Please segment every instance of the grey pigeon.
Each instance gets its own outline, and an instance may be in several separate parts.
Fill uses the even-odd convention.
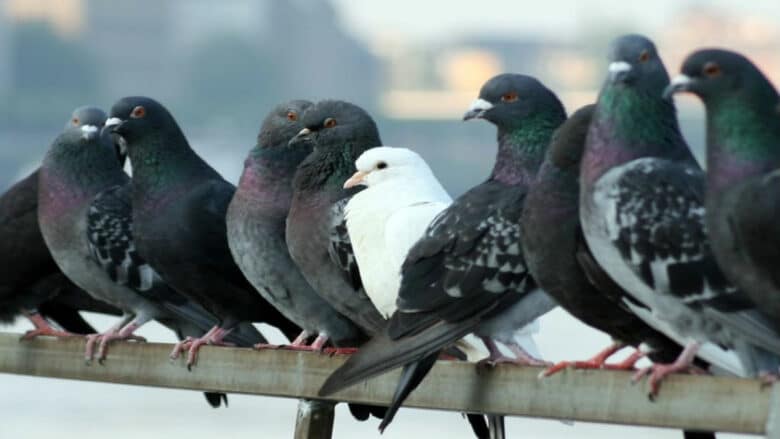
[[[289,254],[285,237],[285,226],[292,198],[292,179],[298,165],[312,150],[310,142],[299,142],[289,147],[287,142],[303,128],[303,112],[313,104],[307,101],[296,100],[279,105],[264,120],[257,142],[245,162],[244,171],[227,213],[228,240],[234,259],[246,277],[265,299],[303,330],[290,346],[294,348],[320,350],[329,339],[335,346],[356,346],[366,339],[366,334],[315,292],[305,279]],[[305,343],[313,336],[318,336],[310,346]]]
[[[245,345],[266,341],[250,322],[265,322],[278,327],[288,338],[297,333],[298,328],[258,295],[233,260],[228,246],[225,215],[236,188],[226,181],[191,149],[183,133],[170,113],[158,102],[146,97],[127,97],[118,101],[112,108],[106,125],[126,148],[133,168],[132,193],[132,213],[133,233],[137,252],[162,279],[169,286],[188,299],[216,316],[219,322],[202,337],[188,339],[177,345],[172,354],[175,359],[186,348],[188,368],[196,362],[198,349],[204,344],[227,345],[226,336],[241,334]]]
[[[39,335],[58,336],[67,336],[73,333],[90,333],[95,331],[78,313],[79,309],[101,312],[116,313],[117,309],[93,300],[82,290],[75,286],[60,272],[44,242],[38,224],[37,212],[38,198],[38,169],[14,185],[0,197],[0,256],[3,260],[0,264],[0,321],[6,322],[23,313],[36,327],[25,334],[24,338],[32,338]],[[85,106],[74,110],[65,127],[102,126],[107,115],[97,107]],[[54,320],[64,331],[54,328],[49,324],[48,319]]]
[[[286,227],[286,239],[290,254],[303,275],[316,292],[342,314],[368,334],[377,333],[386,322],[364,291],[347,231],[344,208],[349,199],[360,188],[343,189],[343,183],[356,171],[354,162],[363,151],[381,144],[378,131],[372,118],[360,107],[343,101],[325,100],[314,105],[304,113],[303,128],[290,142],[290,147],[301,148],[300,143],[314,143],[313,152],[303,160],[295,174],[293,182],[293,194]]]
[[[124,173],[120,162],[112,156],[116,153],[105,145],[111,145],[106,135],[101,135],[96,126],[84,126],[80,128],[69,128],[54,141],[44,160],[40,173],[38,218],[43,237],[57,265],[71,280],[98,300],[104,301],[120,309],[123,313],[120,321],[105,333],[88,335],[85,358],[89,363],[93,358],[95,345],[99,345],[97,355],[101,362],[105,359],[109,343],[121,339],[143,340],[133,332],[151,319],[155,319],[174,330],[178,336],[202,334],[216,322],[216,318],[167,286],[138,254],[133,240],[129,177]],[[206,393],[206,399],[216,408],[227,396],[217,393]]]
[[[757,67],[741,54],[719,49],[708,49],[695,52],[684,61],[681,74],[674,79],[667,92],[689,91],[700,97],[706,106],[707,118],[707,176],[706,219],[712,242],[712,251],[727,277],[748,294],[762,312],[780,328],[780,272],[778,265],[780,258],[780,193],[778,184],[780,178],[780,102],[777,91]]]
[[[777,356],[766,351],[780,353],[780,340],[763,329],[765,325],[749,300],[724,278],[711,253],[704,220],[704,175],[681,136],[673,104],[661,97],[670,81],[653,42],[636,34],[616,39],[610,55],[609,76],[602,88],[589,130],[581,166],[580,217],[587,244],[597,262],[633,299],[624,303],[647,324],[686,347],[673,364],[656,364],[640,372],[635,379],[650,373],[651,396],[657,394],[659,382],[670,373],[688,370],[696,353],[712,364],[739,375],[753,375],[762,362],[776,362]]]
[[[396,311],[391,318],[387,329],[372,339],[326,380],[319,394],[327,395],[400,366],[405,366],[388,414],[391,415],[430,370],[441,350],[472,331],[486,338],[511,333],[554,307],[552,300],[537,288],[527,272],[520,243],[519,222],[528,185],[534,180],[553,132],[565,119],[565,110],[555,94],[533,77],[505,73],[490,80],[481,88],[480,95],[464,118],[484,118],[497,126],[499,147],[495,166],[488,180],[465,193],[434,219],[422,238],[411,248],[402,268],[402,277]],[[386,427],[393,417],[386,416],[380,428]]]
[[[185,332],[201,332],[209,328],[217,319],[187,301],[184,297],[167,287],[136,252],[132,232],[129,177],[122,171],[121,164],[112,157],[113,151],[106,147],[106,139],[101,138],[97,127],[85,126],[67,130],[55,140],[45,158],[40,172],[38,217],[43,237],[56,263],[71,280],[99,300],[109,303],[123,311],[123,316],[118,324],[103,334],[96,334],[88,336],[86,359],[92,360],[94,344],[99,343],[98,358],[104,360],[109,342],[119,339],[137,339],[133,332],[153,318],[163,321],[179,318],[176,327]]]

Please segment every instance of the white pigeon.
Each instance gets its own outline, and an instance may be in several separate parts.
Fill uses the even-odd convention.
[[[367,187],[350,198],[345,208],[346,224],[363,285],[366,293],[380,313],[387,318],[395,312],[398,292],[401,280],[401,267],[409,250],[423,235],[431,221],[453,201],[439,182],[426,162],[416,153],[406,148],[380,146],[365,151],[356,161],[357,172],[344,183],[344,189],[361,185]],[[507,336],[512,338],[533,356],[538,356],[538,350],[531,335],[539,330],[537,321]],[[463,340],[456,345],[472,360],[484,357],[488,351],[475,347],[473,336],[469,336],[470,343]]]
[[[345,207],[346,224],[365,291],[378,310],[387,318],[396,310],[396,300],[401,278],[401,266],[409,250],[422,235],[434,217],[453,201],[436,178],[427,164],[417,153],[405,148],[381,146],[366,150],[356,161],[357,172],[343,184],[345,188],[363,185],[368,187],[353,196]]]

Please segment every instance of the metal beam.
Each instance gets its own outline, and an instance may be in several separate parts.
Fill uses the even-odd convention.
[[[611,371],[566,371],[545,380],[537,380],[538,368],[503,365],[481,373],[473,364],[440,361],[422,384],[406,402],[407,407],[563,419],[569,420],[714,431],[765,434],[768,425],[774,428],[775,418],[769,418],[770,398],[777,409],[778,383],[774,388],[763,386],[760,381],[721,377],[676,375],[664,382],[660,396],[653,402],[648,401],[646,384],[630,385],[630,373]],[[311,399],[320,399],[316,392],[329,373],[345,361],[345,357],[277,350],[256,351],[249,349],[205,347],[201,350],[199,363],[189,373],[182,361],[172,362],[167,358],[172,345],[152,343],[119,343],[113,345],[105,365],[86,365],[83,359],[84,341],[79,339],[18,341],[19,334],[0,334],[0,372],[27,375],[125,384]],[[395,371],[335,394],[337,400],[373,404],[385,404],[391,399],[399,372]]]

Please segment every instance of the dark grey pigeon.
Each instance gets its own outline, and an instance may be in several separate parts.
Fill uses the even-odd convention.
[[[122,170],[121,164],[111,156],[116,153],[105,145],[110,145],[107,136],[101,136],[96,127],[86,126],[67,130],[55,140],[45,158],[40,172],[38,217],[43,237],[57,265],[71,280],[98,300],[104,301],[120,309],[123,314],[119,322],[105,333],[88,335],[85,358],[89,363],[93,358],[98,344],[97,356],[101,362],[106,356],[109,343],[115,340],[126,339],[142,340],[133,333],[150,319],[156,319],[176,332],[179,337],[202,334],[217,322],[215,317],[165,285],[147,263],[138,255],[133,238],[129,178]],[[225,395],[206,393],[207,399],[212,406],[219,406]],[[236,342],[242,341],[236,333]]]
[[[117,309],[93,300],[82,290],[75,286],[61,273],[46,247],[38,225],[37,211],[38,201],[38,169],[13,186],[0,197],[0,294],[0,321],[8,322],[20,314],[25,315],[36,328],[26,333],[24,339],[41,335],[56,336],[90,333],[95,331],[78,313],[79,309],[99,312],[116,313]],[[97,107],[80,107],[73,112],[65,128],[86,126],[101,127],[107,115]],[[46,318],[53,320],[63,331],[52,327]]]
[[[40,171],[38,216],[43,237],[56,263],[71,280],[99,300],[109,303],[123,311],[123,317],[117,325],[105,333],[88,336],[86,359],[92,360],[94,344],[99,343],[98,357],[104,360],[109,342],[119,339],[138,339],[133,334],[140,326],[152,319],[164,321],[178,319],[177,326],[183,332],[204,332],[216,322],[215,318],[166,286],[144,260],[139,257],[135,248],[132,232],[129,177],[123,172],[120,163],[112,157],[113,151],[106,146],[96,127],[86,126],[79,128],[70,128],[57,138],[47,154]]]
[[[286,240],[291,257],[314,290],[334,308],[368,334],[377,333],[386,321],[377,310],[364,291],[347,232],[343,209],[350,197],[361,188],[343,189],[343,183],[356,171],[354,162],[363,151],[382,144],[374,121],[361,107],[342,101],[326,100],[315,104],[304,113],[303,128],[290,142],[290,148],[301,148],[301,143],[313,143],[313,152],[303,160],[295,174],[293,182],[293,194],[286,226]]]
[[[762,312],[780,327],[780,220],[780,102],[777,91],[762,73],[745,56],[725,50],[709,49],[694,52],[683,63],[682,74],[673,80],[668,92],[689,91],[700,97],[706,106],[707,118],[707,179],[706,218],[715,256],[727,277],[748,294]]]
[[[228,246],[225,215],[236,188],[226,181],[192,150],[175,120],[164,107],[152,99],[143,97],[128,97],[120,100],[113,106],[106,125],[118,136],[118,142],[125,145],[133,167],[132,194],[132,211],[133,233],[137,251],[166,283],[189,300],[204,308],[217,317],[218,323],[201,338],[189,338],[178,345],[172,354],[175,359],[186,348],[188,368],[195,363],[199,348],[204,344],[225,345],[227,336],[239,332],[245,340],[242,345],[266,342],[250,322],[265,322],[278,327],[288,338],[297,334],[298,328],[264,300],[247,281],[233,260]]]
[[[555,94],[534,78],[524,75],[504,74],[493,78],[486,83],[464,119],[481,118],[497,125],[499,146],[495,166],[488,180],[465,193],[434,219],[422,238],[412,247],[403,265],[401,286],[397,302],[398,310],[394,313],[386,330],[372,339],[326,380],[319,394],[327,395],[400,366],[405,366],[388,415],[393,413],[430,370],[441,350],[472,331],[486,338],[514,332],[554,307],[551,299],[537,288],[527,271],[520,242],[519,222],[529,184],[534,180],[553,132],[565,119],[565,110]],[[386,416],[380,428],[386,427],[393,417]]]
[[[727,281],[718,268],[710,249],[704,219],[704,175],[681,136],[673,104],[661,96],[670,81],[653,43],[643,36],[629,35],[617,39],[610,55],[609,76],[602,89],[588,134],[581,167],[580,217],[587,244],[597,262],[633,299],[624,303],[647,324],[686,347],[673,364],[655,364],[634,377],[649,373],[653,396],[661,380],[670,373],[687,370],[696,353],[712,364],[736,374],[751,375],[777,360],[776,353],[780,353],[780,342],[746,297]]]
[[[530,273],[542,289],[555,299],[565,310],[584,323],[610,335],[615,342],[590,360],[583,362],[562,362],[544,373],[548,376],[564,367],[630,369],[642,355],[633,355],[618,365],[606,365],[606,359],[624,346],[639,347],[643,342],[650,348],[650,358],[656,361],[671,361],[681,352],[680,346],[648,325],[622,303],[632,297],[614,283],[595,261],[584,239],[579,219],[579,166],[584,148],[585,140],[595,106],[588,105],[575,112],[556,132],[536,181],[532,186],[526,199],[521,224],[523,248]],[[551,223],[555,225],[554,234],[550,227]]]
[[[335,346],[356,346],[367,338],[365,333],[315,292],[305,279],[290,256],[285,237],[285,226],[292,198],[292,181],[296,168],[312,150],[310,143],[304,142],[288,145],[290,139],[303,129],[302,116],[311,103],[297,100],[279,105],[268,115],[263,123],[257,142],[245,162],[244,171],[227,213],[228,240],[234,259],[246,277],[267,301],[304,330],[290,346],[300,349],[321,350],[329,339]],[[305,343],[313,336],[317,337],[309,347]]]
[[[339,313],[313,290],[290,257],[285,238],[286,220],[292,197],[292,180],[298,165],[312,151],[312,145],[305,141],[289,147],[289,140],[303,128],[302,117],[305,110],[311,106],[312,102],[297,100],[278,105],[266,118],[261,129],[256,146],[245,161],[244,171],[227,213],[228,241],[235,260],[247,278],[266,300],[302,329],[301,333],[287,348],[319,351],[329,341],[336,346],[356,346],[368,338],[363,331]],[[351,404],[349,409],[358,420],[366,420],[372,412],[380,417],[385,409]],[[313,336],[317,338],[309,345],[305,344]]]

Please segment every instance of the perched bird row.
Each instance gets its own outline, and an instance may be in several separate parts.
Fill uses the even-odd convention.
[[[626,35],[613,42],[607,76],[596,102],[568,116],[557,95],[532,76],[501,74],[485,83],[463,119],[484,119],[497,127],[498,153],[489,178],[453,201],[421,157],[409,149],[383,146],[375,121],[361,107],[342,101],[290,101],[275,108],[265,119],[236,189],[193,151],[172,115],[158,102],[141,96],[120,99],[107,115],[94,108],[80,108],[49,150],[40,169],[0,198],[0,228],[8,272],[0,286],[0,318],[26,313],[36,327],[29,335],[65,336],[88,332],[84,358],[105,360],[111,341],[140,339],[134,332],[151,319],[161,322],[180,336],[171,358],[185,353],[188,368],[194,365],[203,344],[274,348],[251,323],[264,322],[278,327],[292,342],[287,349],[355,353],[325,381],[320,394],[328,395],[395,368],[404,367],[395,395],[388,407],[350,406],[355,418],[382,417],[382,430],[441,355],[474,360],[478,347],[463,338],[473,333],[483,341],[488,355],[480,364],[511,363],[549,367],[540,374],[547,377],[566,367],[631,369],[646,354],[655,363],[633,377],[649,376],[653,397],[668,373],[714,369],[745,377],[777,378],[780,369],[780,277],[775,269],[780,230],[772,218],[780,209],[780,197],[773,186],[780,176],[780,99],[771,84],[751,62],[736,53],[708,48],[688,56],[678,77],[671,81],[653,43],[641,35]],[[615,341],[592,359],[551,365],[538,358],[532,339],[536,319],[558,305]],[[699,166],[680,132],[671,94],[689,90],[703,99],[707,113],[707,173]],[[75,310],[110,312],[123,316],[113,328],[96,335]],[[467,415],[478,437],[503,435],[502,417]],[[627,360],[611,365],[606,359],[626,345],[638,348]],[[227,400],[223,394],[206,394],[212,406]],[[125,156],[131,161],[132,179],[123,170]],[[65,330],[50,327],[45,317],[57,321]]]

